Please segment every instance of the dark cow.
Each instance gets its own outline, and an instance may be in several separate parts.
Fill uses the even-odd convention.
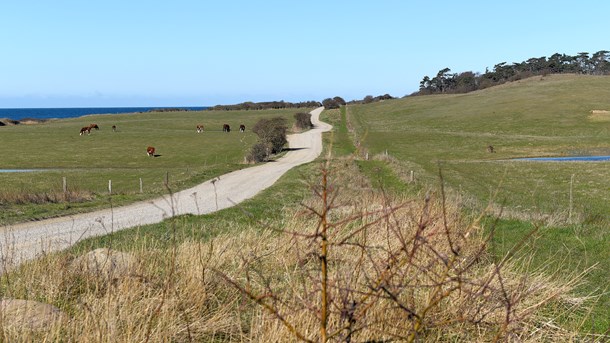
[[[87,126],[88,127],[84,127],[80,129],[80,135],[84,135],[86,132],[86,134],[90,134],[91,130],[91,127]]]
[[[241,132],[245,132],[245,125],[241,124],[239,127],[239,131]]]
[[[112,125],[112,131],[115,132],[116,132],[117,128],[116,125]]]
[[[154,157],[155,152],[155,148],[151,146],[148,146],[147,149],[147,155],[153,157]]]
[[[202,133],[204,130],[204,125],[199,124],[199,125],[196,126],[196,129],[197,133]]]
[[[230,126],[228,124],[224,124],[223,127],[223,132],[230,132]]]
[[[99,130],[99,126],[96,124],[90,124],[89,126],[90,130],[93,129]]]
[[[495,153],[495,150],[493,146],[491,145],[490,144],[487,148],[487,152],[491,153]]]

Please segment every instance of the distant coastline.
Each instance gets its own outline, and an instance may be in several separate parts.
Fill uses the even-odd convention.
[[[206,106],[196,107],[169,106],[165,107],[155,106],[157,107],[99,107],[77,108],[0,108],[0,118],[7,118],[3,121],[11,120],[14,124],[18,124],[22,121],[42,121],[50,119],[74,118],[88,115],[118,114],[129,113],[136,113],[149,112],[154,110],[165,111],[200,111],[210,108]]]

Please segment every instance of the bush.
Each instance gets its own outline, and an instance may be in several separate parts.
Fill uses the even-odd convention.
[[[311,121],[311,114],[309,113],[305,113],[301,112],[295,114],[294,117],[296,121],[295,126],[299,129],[309,129],[313,128],[313,125]]]
[[[286,119],[280,117],[269,119],[262,119],[257,122],[252,129],[253,132],[259,136],[259,143],[265,143],[269,145],[271,154],[275,154],[281,152],[284,145],[288,142],[286,137],[287,129]]]
[[[335,100],[330,98],[324,99],[322,103],[326,110],[327,109],[336,109],[340,108],[340,107],[339,103]]]
[[[270,147],[268,143],[263,142],[259,141],[253,145],[250,152],[246,157],[247,162],[252,163],[256,163],[266,161],[270,154]]]

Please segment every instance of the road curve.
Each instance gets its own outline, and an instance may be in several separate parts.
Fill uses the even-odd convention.
[[[285,156],[273,163],[267,163],[229,173],[191,188],[155,199],[120,207],[81,214],[7,226],[0,229],[4,236],[0,241],[0,252],[3,262],[0,266],[1,272],[26,260],[33,259],[43,254],[64,249],[85,238],[107,234],[132,227],[160,222],[172,216],[186,214],[205,214],[230,207],[252,197],[273,184],[286,172],[293,167],[310,162],[317,158],[322,150],[322,133],[330,130],[333,126],[319,121],[319,116],[324,107],[319,107],[311,112],[314,128],[304,133],[289,135],[288,139],[290,150]]]

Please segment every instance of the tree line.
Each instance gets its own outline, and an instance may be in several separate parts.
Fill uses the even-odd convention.
[[[347,104],[365,104],[382,101],[386,100],[395,99],[394,97],[388,94],[383,95],[375,96],[369,95],[366,96],[362,99],[358,100],[358,99],[347,102],[341,97],[337,96],[332,98],[328,98],[323,100],[322,105],[327,109],[335,109]]]
[[[522,62],[509,64],[505,62],[498,63],[490,71],[488,67],[483,74],[470,71],[459,73],[452,73],[450,68],[441,69],[434,77],[425,76],[420,83],[419,91],[412,95],[421,95],[445,93],[464,93],[489,87],[538,75],[558,74],[567,73],[593,75],[610,75],[610,51],[602,50],[591,55],[587,52],[581,52],[574,56],[556,53],[549,57],[531,58]]]
[[[229,105],[218,105],[208,108],[208,110],[223,110],[227,111],[234,110],[254,110],[277,109],[304,108],[313,108],[321,106],[321,103],[317,101],[308,101],[295,103],[287,102],[283,101],[259,102],[245,102],[237,104]]]

